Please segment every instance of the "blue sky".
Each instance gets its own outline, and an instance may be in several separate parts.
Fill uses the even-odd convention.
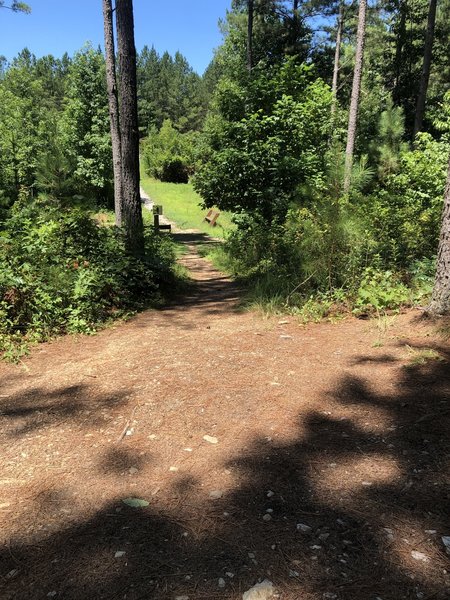
[[[103,45],[102,14],[102,0],[26,0],[32,9],[31,15],[15,14],[8,10],[0,9],[0,55],[4,55],[9,60],[27,46],[37,57],[50,53],[59,58],[66,51],[71,55],[88,41],[92,42],[94,46]],[[185,56],[196,71],[202,73],[211,60],[214,48],[220,44],[221,38],[217,23],[231,5],[231,0],[134,0],[136,46],[138,51],[145,45],[154,46],[159,53],[168,50],[172,55],[178,50]]]

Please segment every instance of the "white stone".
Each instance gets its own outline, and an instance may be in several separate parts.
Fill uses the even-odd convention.
[[[262,582],[257,584],[248,590],[243,594],[242,600],[270,600],[276,597],[275,594],[275,590],[272,582],[266,579]]]
[[[271,520],[272,518],[273,517],[269,514],[267,513],[263,515],[262,519],[267,522]]]
[[[415,560],[423,562],[429,562],[429,557],[422,553],[417,551],[413,551],[412,550],[411,555]]]
[[[225,580],[223,578],[219,578],[218,583],[218,587],[221,588],[225,588],[226,584]]]
[[[270,498],[274,496],[276,494],[272,491],[270,489],[267,493],[267,498]]]
[[[313,530],[312,529],[311,527],[307,525],[302,523],[298,523],[296,527],[299,532],[305,533],[309,533]]]
[[[209,497],[212,499],[218,499],[222,498],[223,494],[223,491],[219,490],[214,490],[210,492]]]
[[[217,444],[218,443],[218,439],[215,437],[207,435],[203,436],[203,439],[209,443],[213,444]]]
[[[126,552],[124,551],[117,551],[115,554],[115,558],[123,558],[121,557],[125,556]]]

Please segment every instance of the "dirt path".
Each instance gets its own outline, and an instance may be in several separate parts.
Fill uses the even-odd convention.
[[[195,253],[195,236],[184,239],[190,250],[182,259],[195,279],[189,296],[163,310],[146,312],[91,337],[67,337],[38,347],[21,366],[0,365],[1,470],[0,475],[0,600],[43,599],[240,599],[244,591],[265,577],[274,582],[282,600],[351,600],[448,599],[449,564],[440,536],[449,534],[448,424],[450,391],[449,348],[435,340],[428,325],[416,322],[414,313],[372,322],[353,320],[300,327],[293,319],[264,319],[259,314],[239,311],[237,287]],[[420,348],[434,346],[443,359],[412,366],[423,354]],[[122,502],[128,498],[144,499],[149,505],[138,509]]]

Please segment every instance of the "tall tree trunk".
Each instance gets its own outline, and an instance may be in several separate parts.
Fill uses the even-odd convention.
[[[115,222],[119,228],[122,224],[122,208],[123,202],[122,181],[121,158],[121,139],[119,119],[119,108],[117,92],[115,54],[112,12],[112,4],[111,0],[103,0],[104,33],[105,41],[106,74],[109,108],[111,137],[112,143],[113,171],[114,175],[114,190]]]
[[[434,287],[430,304],[426,311],[433,315],[441,315],[450,313],[450,156],[449,158],[447,180],[444,196],[444,205],[438,251],[436,273]]]
[[[403,49],[406,37],[406,32],[407,0],[400,0],[398,10],[399,10],[400,18],[397,35],[396,36],[396,48],[394,66],[395,70],[393,92],[393,99],[396,104],[399,103],[401,96],[400,83],[402,68],[402,63]]]
[[[423,65],[419,93],[417,100],[415,118],[414,128],[413,132],[414,136],[420,131],[422,130],[429,79],[431,67],[433,43],[436,17],[436,12],[437,0],[430,0],[428,16],[426,36],[425,41]]]
[[[357,39],[351,100],[349,114],[345,166],[344,185],[344,193],[348,193],[350,188],[352,167],[357,125],[357,121],[363,64],[364,53],[367,0],[360,0],[358,19]]]
[[[332,85],[332,100],[331,111],[332,121],[334,121],[334,117],[336,109],[337,98],[338,80],[340,65],[340,54],[341,44],[343,25],[343,20],[344,8],[342,0],[339,5],[339,12],[337,22],[337,29],[336,42],[334,64],[333,76]]]
[[[253,29],[254,7],[254,0],[248,0],[248,20],[247,43],[247,67],[249,72],[251,72],[253,68],[254,63],[253,54]]]
[[[116,19],[119,73],[120,123],[122,158],[123,210],[123,218],[125,229],[127,248],[132,254],[140,257],[144,252],[142,209],[140,195],[139,145],[137,94],[136,55],[134,37],[133,0],[116,0]]]

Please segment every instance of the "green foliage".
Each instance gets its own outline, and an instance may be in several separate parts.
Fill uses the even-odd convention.
[[[202,79],[192,69],[183,55],[177,52],[173,58],[166,52],[161,56],[152,48],[145,46],[138,56],[137,63],[139,123],[141,133],[144,137],[152,128],[161,129],[165,120],[170,120],[178,130],[184,132],[201,129],[205,116],[207,99]]]
[[[448,153],[446,145],[433,140],[429,134],[419,134],[413,150],[404,152],[400,155],[398,172],[387,177],[383,186],[367,199],[366,206],[378,244],[378,251],[386,265],[397,267],[408,267],[414,260],[433,256],[436,251],[442,207],[442,197],[444,186]]]
[[[146,236],[146,257],[139,261],[125,252],[122,235],[115,227],[100,227],[86,211],[79,209],[65,209],[61,206],[55,207],[40,201],[30,205],[16,204],[0,235],[0,314],[0,340],[3,350],[11,350],[17,338],[37,341],[62,332],[75,332],[92,333],[102,322],[157,301],[161,296],[161,286],[170,281],[174,257],[173,248],[168,240],[149,232]]]
[[[112,157],[108,106],[107,102],[105,64],[104,58],[100,51],[87,46],[76,54],[69,68],[67,82],[66,103],[60,129],[61,133],[61,141],[64,153],[64,159],[69,161],[73,168],[74,183],[79,194],[101,198],[111,197],[112,165]],[[52,159],[58,159],[58,152],[54,153]],[[58,150],[53,143],[52,150]]]
[[[379,311],[398,308],[409,303],[411,299],[411,292],[398,278],[392,271],[379,271],[369,266],[364,272],[356,296],[354,312],[358,314],[369,311]]]
[[[150,131],[148,136],[143,145],[143,163],[146,173],[150,176],[165,182],[180,183],[187,183],[194,170],[195,155],[195,144],[196,134],[193,132],[183,134],[174,128],[170,120],[165,120],[159,132],[154,129]]]
[[[329,129],[331,95],[327,86],[320,80],[315,80],[311,68],[306,66],[297,66],[293,60],[289,60],[280,68],[257,75],[247,91],[235,83],[224,81],[218,87],[215,111],[207,123],[202,151],[203,162],[194,179],[194,186],[202,197],[206,207],[215,204],[222,209],[239,213],[252,212],[268,223],[283,221],[290,203],[296,198],[297,187],[309,178],[320,177]]]

